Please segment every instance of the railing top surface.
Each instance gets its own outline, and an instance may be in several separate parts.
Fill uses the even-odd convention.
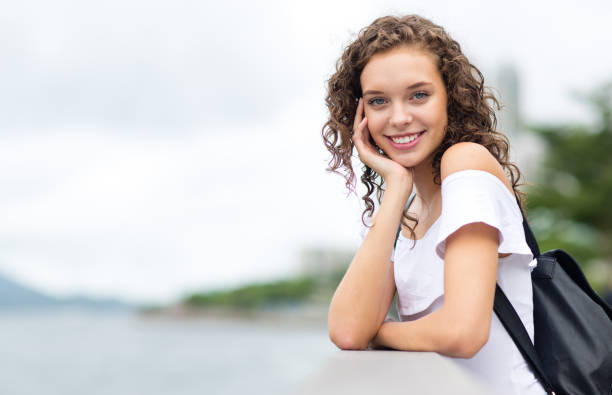
[[[486,395],[490,393],[468,373],[450,359],[435,353],[421,352],[379,351],[343,351],[339,350],[329,358],[327,362],[313,375],[300,385],[295,395],[306,395],[349,394],[354,395],[369,394],[378,394],[391,395],[400,394],[437,395],[444,394],[463,395]]]

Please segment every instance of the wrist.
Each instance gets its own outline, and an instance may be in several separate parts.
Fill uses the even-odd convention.
[[[383,177],[387,185],[397,185],[410,186],[412,181],[412,175],[407,171],[403,171],[403,172],[391,174],[386,177]]]
[[[385,335],[389,328],[389,324],[385,321],[381,326],[377,332],[377,333],[373,339],[372,342],[373,347],[378,348],[388,348],[389,346],[388,342]]]
[[[390,178],[389,180],[385,180],[385,191],[384,196],[394,195],[395,196],[399,196],[403,201],[405,205],[412,192],[413,186],[411,177],[398,176],[397,178]]]

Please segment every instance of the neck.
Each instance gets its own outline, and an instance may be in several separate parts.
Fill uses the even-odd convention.
[[[417,196],[427,205],[431,205],[440,193],[440,185],[435,184],[434,181],[432,161],[433,157],[414,168],[413,181]]]

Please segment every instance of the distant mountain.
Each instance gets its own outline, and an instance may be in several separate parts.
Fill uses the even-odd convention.
[[[0,308],[13,307],[21,307],[36,306],[41,307],[50,306],[55,302],[54,299],[19,284],[0,275]]]
[[[127,304],[116,300],[106,299],[94,299],[82,296],[78,296],[65,298],[56,298],[27,287],[5,277],[0,274],[0,310],[44,309],[70,308],[104,310],[128,310],[134,307]]]

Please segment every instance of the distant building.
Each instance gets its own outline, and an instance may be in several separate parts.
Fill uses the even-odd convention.
[[[339,249],[335,249],[323,247],[317,247],[313,248],[304,248],[300,253],[300,268],[302,273],[307,275],[326,276],[330,276],[342,270],[345,270],[349,265],[355,252],[354,250]]]
[[[520,93],[520,86],[518,72],[512,63],[506,63],[500,67],[498,74],[498,87],[500,94],[501,103],[503,108],[500,114],[499,125],[500,129],[511,139],[520,132],[520,107],[519,103]]]
[[[539,161],[545,148],[544,144],[538,136],[526,129],[521,115],[520,96],[520,76],[514,64],[510,63],[505,63],[499,68],[497,77],[498,98],[503,109],[498,113],[498,130],[504,133],[510,141],[510,160],[518,165],[521,171],[524,181],[531,181],[535,180],[536,172],[540,165]]]

